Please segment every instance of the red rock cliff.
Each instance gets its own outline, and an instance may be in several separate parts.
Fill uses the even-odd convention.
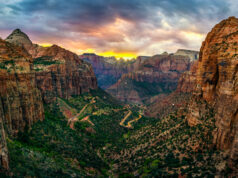
[[[114,85],[110,87],[107,91],[119,99],[123,101],[138,103],[142,103],[146,99],[154,95],[163,93],[167,93],[175,90],[177,85],[178,80],[181,74],[186,71],[190,69],[190,61],[189,57],[184,56],[166,55],[156,55],[144,61],[139,65],[135,71],[123,75],[119,81]]]
[[[19,29],[14,31],[6,40],[17,45],[22,46],[31,54],[34,59],[34,68],[36,72],[36,79],[37,85],[41,92],[43,97],[43,100],[47,103],[51,102],[57,97],[68,98],[73,95],[79,95],[83,93],[83,92],[87,92],[91,89],[97,89],[97,80],[94,74],[94,72],[90,64],[82,60],[75,54],[56,45],[49,47],[42,47],[31,42],[27,35],[22,32]]]
[[[66,99],[73,95],[79,95],[85,92],[87,92],[91,89],[97,89],[97,80],[95,76],[92,68],[90,64],[79,59],[77,55],[71,52],[59,47],[59,46],[54,45],[47,48],[43,48],[35,54],[33,54],[35,66],[34,67],[36,71],[36,79],[38,88],[41,90],[45,102],[49,102],[57,96],[59,97],[66,98]]]
[[[189,71],[184,72],[179,79],[178,84],[176,91],[180,93],[189,93],[193,92],[196,88],[197,70],[198,65],[198,61],[195,61],[191,63],[191,67]]]
[[[238,72],[238,19],[234,17],[231,17],[222,21],[213,28],[211,32],[209,32],[201,47],[200,54],[196,76],[194,95],[198,96],[208,102],[214,109],[217,129],[214,132],[214,143],[218,148],[228,150],[230,155],[230,164],[233,169],[238,170],[237,160],[238,162]],[[189,108],[190,112],[187,117],[189,123],[192,125],[196,124],[200,117],[203,115],[199,105],[196,101],[192,101]],[[190,78],[195,76],[193,74]]]
[[[43,104],[40,91],[37,89],[35,79],[35,73],[33,69],[33,61],[29,54],[23,49],[4,41],[0,39],[0,131],[1,135],[0,142],[0,163],[2,168],[8,169],[8,156],[6,143],[5,136],[7,132],[10,135],[16,135],[19,131],[23,131],[27,127],[31,127],[32,124],[39,120],[43,120],[44,118]]]
[[[230,149],[230,157],[235,163],[238,159],[238,72],[238,19],[234,17],[230,17],[229,19],[225,20],[216,25],[208,35],[203,43],[201,48],[198,68],[197,75],[197,83],[200,90],[203,98],[214,106],[216,113],[215,117],[217,129],[214,140],[218,148],[225,149]],[[238,164],[232,166],[236,166],[237,169]]]

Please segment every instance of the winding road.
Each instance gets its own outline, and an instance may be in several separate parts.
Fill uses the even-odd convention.
[[[129,118],[132,113],[132,112],[133,111],[129,110],[128,114],[121,120],[120,125],[127,128],[133,128],[132,122],[133,123],[134,122],[136,122],[143,117],[142,116],[141,114],[140,113],[138,118],[137,116],[137,118],[132,120],[127,123],[127,125],[124,124],[125,121]]]
[[[91,102],[87,104],[81,109],[79,113],[72,117],[68,119],[68,123],[67,123],[70,127],[70,128],[74,129],[74,123],[78,121],[78,117],[83,113],[90,103],[91,104],[95,103],[95,98],[92,98]],[[80,121],[88,121],[90,124],[95,125],[89,120],[89,116],[86,117]]]

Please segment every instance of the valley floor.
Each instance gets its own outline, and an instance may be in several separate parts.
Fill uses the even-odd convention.
[[[226,154],[216,150],[212,145],[212,131],[215,126],[212,112],[208,112],[207,116],[197,126],[193,127],[188,126],[184,114],[184,110],[178,109],[165,117],[158,119],[143,116],[141,108],[133,107],[122,104],[100,89],[82,95],[73,97],[68,100],[58,98],[55,103],[45,106],[45,120],[34,125],[30,131],[19,133],[18,138],[8,138],[8,144],[10,155],[10,166],[12,171],[9,175],[13,174],[17,177],[22,177],[26,176],[35,177],[144,177],[213,177],[217,174],[221,175],[225,175],[229,173],[226,163],[223,160]]]

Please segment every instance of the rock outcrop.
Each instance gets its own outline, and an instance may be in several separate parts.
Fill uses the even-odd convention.
[[[190,66],[190,59],[184,56],[166,55],[156,55],[144,61],[136,67],[136,70],[127,74],[124,74],[118,82],[106,90],[114,96],[115,96],[119,99],[126,102],[141,103],[148,99],[152,96],[165,93],[170,93],[176,89],[179,78],[182,73],[189,70]]]
[[[52,46],[41,50],[36,54],[34,54],[34,67],[36,71],[36,79],[38,88],[41,90],[45,103],[51,102],[52,99],[55,99],[55,95],[56,96],[67,99],[74,95],[79,95],[85,92],[87,92],[91,89],[97,89],[97,80],[94,74],[94,72],[90,64],[79,59],[77,55],[58,46],[54,45]]]
[[[8,42],[18,46],[23,47],[27,50],[31,49],[33,47],[33,43],[32,42],[27,35],[20,30],[21,29],[17,29],[13,31],[5,40]]]
[[[100,88],[107,89],[108,89],[109,92],[113,88],[123,83],[122,81],[129,77],[126,75],[130,76],[134,75],[139,76],[138,72],[136,71],[141,71],[143,67],[144,62],[146,66],[146,60],[147,62],[148,60],[147,65],[154,65],[153,61],[149,59],[152,57],[146,56],[139,56],[135,59],[129,60],[130,61],[121,60],[123,59],[118,60],[114,57],[107,57],[99,56],[93,53],[86,53],[82,55],[80,55],[80,58],[92,64],[96,76],[98,80],[98,84]],[[172,58],[176,59],[183,58],[189,59],[191,63],[192,62],[198,58],[200,52],[188,50],[179,50],[174,54],[170,54],[170,55],[166,52],[160,55],[155,55],[158,56],[162,56],[165,58]],[[131,101],[136,102],[138,101],[138,97],[140,97],[136,91],[128,91],[125,95],[129,96],[128,100]],[[121,93],[117,93],[116,95],[119,99],[123,100],[124,96],[121,95]],[[148,76],[149,80],[153,78],[152,76],[152,78]]]
[[[90,64],[82,60],[75,54],[56,45],[49,47],[42,47],[31,42],[27,35],[19,30],[15,30],[6,40],[14,44],[24,47],[33,58],[34,60],[34,68],[36,72],[36,80],[37,86],[40,90],[42,94],[44,102],[48,103],[52,101],[57,97],[61,97],[66,99],[73,95],[79,95],[92,89],[97,89],[97,80],[95,76],[92,68]]]
[[[8,162],[8,158],[7,147],[5,138],[6,133],[10,135],[16,135],[20,131],[24,131],[25,128],[30,128],[32,124],[39,120],[44,120],[44,115],[43,104],[41,94],[36,85],[35,78],[35,73],[33,69],[33,61],[30,55],[23,49],[0,39],[0,105],[0,131],[1,135],[0,140],[0,158],[1,168],[5,169],[9,169]]]

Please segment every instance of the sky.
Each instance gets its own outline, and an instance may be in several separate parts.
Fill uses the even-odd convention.
[[[140,55],[145,55],[149,56],[161,53],[165,51],[169,52],[174,52],[180,48],[194,50],[200,50],[201,43],[214,25],[230,16],[234,16],[238,17],[238,0],[0,0],[0,38],[6,38],[14,29],[19,28],[28,35],[33,42],[45,46],[56,44],[79,54],[86,52],[92,52],[106,56],[112,56],[130,58]]]

